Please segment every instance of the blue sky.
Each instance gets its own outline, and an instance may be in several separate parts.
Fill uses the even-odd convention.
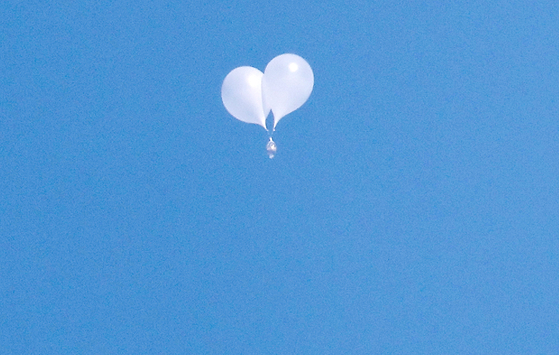
[[[498,354],[555,353],[559,347],[559,7],[555,1],[463,1],[430,3],[382,1],[239,1],[232,4],[158,0],[53,2],[5,0],[0,6],[0,351],[5,354],[110,354],[133,353],[200,354]],[[267,133],[261,127],[236,121],[223,107],[220,95],[222,79],[235,67],[247,65],[263,70],[272,57],[292,52],[308,60],[315,74],[314,91],[306,104],[281,120],[274,135],[279,154],[271,161],[266,154]]]

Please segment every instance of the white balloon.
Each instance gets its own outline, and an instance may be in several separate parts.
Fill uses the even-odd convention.
[[[262,81],[262,87],[264,106],[271,108],[274,116],[274,129],[281,118],[299,108],[306,102],[312,91],[314,83],[314,77],[313,72],[309,64],[302,58],[294,54],[283,54],[272,59],[265,69]]]
[[[270,109],[264,109],[262,95],[262,81],[263,73],[257,69],[252,67],[244,66],[232,70],[226,77],[223,83],[221,92],[223,104],[229,113],[240,121],[261,125],[267,130],[265,122]]]

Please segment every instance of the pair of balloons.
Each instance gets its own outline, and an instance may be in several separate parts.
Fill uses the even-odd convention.
[[[294,54],[283,54],[272,59],[265,69],[264,73],[255,68],[247,66],[239,67],[231,71],[224,80],[221,91],[223,104],[229,113],[240,121],[260,125],[267,130],[266,119],[271,110],[274,118],[273,131],[278,122],[286,115],[296,110],[306,102],[312,91],[314,83],[314,76],[310,65],[302,58]]]

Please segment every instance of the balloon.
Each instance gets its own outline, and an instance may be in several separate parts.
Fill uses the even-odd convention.
[[[221,92],[223,104],[229,113],[240,121],[261,125],[267,130],[265,122],[270,109],[264,110],[262,96],[262,88],[261,88],[263,73],[257,69],[252,67],[244,66],[232,70],[226,77],[223,83]]]
[[[310,65],[302,58],[294,54],[283,54],[272,59],[265,69],[262,81],[262,87],[264,107],[270,107],[274,117],[274,129],[281,118],[299,108],[306,102],[312,91],[314,83],[314,76]]]

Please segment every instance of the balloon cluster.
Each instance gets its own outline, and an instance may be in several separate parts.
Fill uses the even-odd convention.
[[[274,120],[272,131],[274,131],[277,124],[284,116],[294,111],[303,105],[311,94],[314,83],[314,77],[311,67],[303,58],[294,54],[283,54],[272,59],[265,69],[264,73],[255,68],[247,66],[239,67],[233,70],[225,77],[221,91],[223,104],[229,113],[240,121],[261,125],[267,130],[266,119],[271,110],[273,114]],[[276,148],[275,143],[272,148],[274,154]]]

